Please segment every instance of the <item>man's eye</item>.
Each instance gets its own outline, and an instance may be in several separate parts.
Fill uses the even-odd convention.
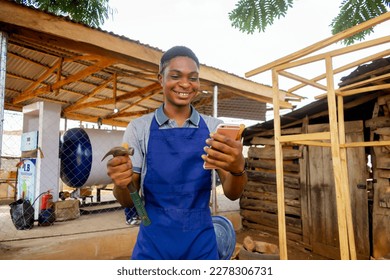
[[[177,75],[171,75],[170,77],[173,79],[179,79],[179,76]]]
[[[190,77],[190,81],[194,82],[198,81],[198,77]]]

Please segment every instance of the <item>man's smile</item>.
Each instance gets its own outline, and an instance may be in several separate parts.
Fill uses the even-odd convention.
[[[181,97],[188,97],[190,94],[190,92],[182,92],[174,91],[175,93]]]

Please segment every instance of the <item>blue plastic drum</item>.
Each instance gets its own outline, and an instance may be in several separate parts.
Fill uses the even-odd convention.
[[[212,216],[212,219],[217,240],[218,251],[220,260],[229,260],[234,252],[236,244],[236,234],[233,226],[230,220],[222,216]]]
[[[69,186],[77,188],[84,186],[84,185],[88,178],[92,167],[92,148],[89,136],[88,135],[85,130],[78,128],[72,128],[65,132],[61,139],[60,146],[60,154],[61,164],[60,175],[63,182]]]

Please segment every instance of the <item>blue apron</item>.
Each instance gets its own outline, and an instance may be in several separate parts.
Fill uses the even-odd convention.
[[[136,244],[133,251],[132,259],[144,260],[145,259],[170,260],[219,259],[216,238],[209,206],[211,186],[211,171],[203,169],[203,161],[201,157],[206,140],[209,136],[209,131],[204,120],[200,117],[199,128],[182,128],[160,129],[154,117],[151,124],[147,155],[147,172],[144,182],[144,189],[145,207],[152,224],[146,227],[141,223]]]

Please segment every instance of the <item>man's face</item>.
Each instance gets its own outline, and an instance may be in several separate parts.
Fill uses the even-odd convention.
[[[168,64],[165,68],[163,72],[158,76],[159,81],[163,88],[163,92],[165,99],[166,106],[172,105],[177,107],[188,106],[195,97],[198,92],[200,87],[199,76],[199,69],[196,64],[191,58],[185,57],[179,56],[181,57],[176,57],[170,60]]]

